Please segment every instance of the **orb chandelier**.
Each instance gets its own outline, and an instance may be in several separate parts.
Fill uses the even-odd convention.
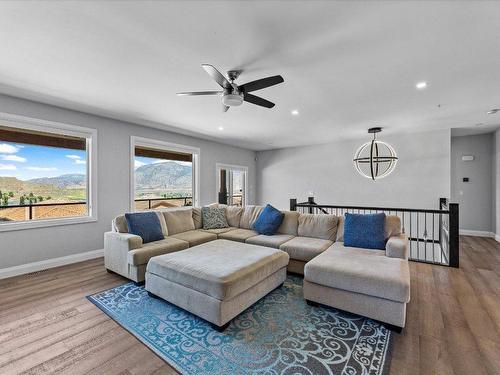
[[[357,150],[353,160],[354,166],[358,173],[367,178],[374,180],[386,177],[395,169],[398,158],[394,149],[391,145],[376,139],[376,134],[383,130],[379,127],[369,128],[368,133],[373,134],[373,138],[371,141],[364,144]]]

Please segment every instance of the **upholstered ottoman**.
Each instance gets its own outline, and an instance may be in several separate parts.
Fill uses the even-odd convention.
[[[151,258],[147,266],[145,288],[151,295],[159,297],[184,309],[210,322],[219,330],[224,330],[232,319],[284,282],[286,277],[286,268],[289,261],[289,255],[281,250],[260,246],[225,240],[215,240],[179,252],[162,255]]]

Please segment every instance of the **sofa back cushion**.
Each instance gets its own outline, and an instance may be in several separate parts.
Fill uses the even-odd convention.
[[[112,230],[116,232],[123,233],[129,233],[128,228],[127,222],[125,216],[126,215],[120,215],[116,217],[115,217],[112,222]],[[162,211],[156,210],[152,210],[150,211],[144,211],[147,212],[155,212],[158,217],[162,230],[163,235],[164,237],[168,236],[168,232],[164,216]]]
[[[192,208],[184,209],[178,209],[163,211],[169,236],[172,235],[196,229],[195,226],[192,214]]]
[[[201,208],[197,207],[193,207],[192,210],[192,214],[193,220],[195,227],[195,229],[201,229],[203,226],[202,213]]]
[[[226,206],[226,216],[228,224],[231,227],[239,227],[240,223],[241,216],[243,211],[243,208],[236,206]]]
[[[401,221],[399,217],[395,215],[386,215],[384,231],[385,240],[391,237],[401,235]],[[344,217],[340,215],[338,222],[337,238],[336,239],[337,242],[344,242]]]
[[[142,238],[143,243],[147,243],[157,241],[164,239],[164,236],[162,232],[162,228],[157,213],[149,211],[150,212],[146,212],[126,213],[125,217],[127,224],[129,233],[139,236]]]
[[[125,215],[119,215],[112,220],[112,230],[119,233],[128,233],[128,229],[127,224],[125,217]]]
[[[328,240],[335,241],[336,237],[338,220],[338,216],[327,214],[300,214],[298,220],[298,236],[303,237],[310,237]]]
[[[386,216],[384,213],[366,214],[356,214],[346,213],[344,219],[344,246],[371,249],[385,250],[385,220]]]
[[[239,227],[243,229],[252,229],[255,222],[262,211],[264,207],[260,206],[248,205],[250,206],[245,206],[241,215]]]
[[[283,220],[281,225],[278,229],[277,233],[284,234],[286,234],[296,236],[298,235],[298,224],[299,212],[293,211],[282,211],[284,215]]]

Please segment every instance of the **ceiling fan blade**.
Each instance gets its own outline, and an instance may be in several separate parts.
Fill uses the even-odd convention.
[[[223,74],[218,71],[215,67],[209,64],[202,64],[202,68],[223,88],[227,88],[232,87],[230,83]]]
[[[181,92],[176,94],[179,96],[193,96],[210,95],[218,95],[224,93],[221,91],[201,91],[199,92]]]
[[[259,90],[265,88],[284,82],[284,80],[282,76],[278,75],[270,77],[269,77],[253,81],[243,84],[239,86],[239,89],[244,92],[249,92]]]
[[[229,108],[229,106],[225,106],[227,105],[222,104],[222,112],[227,112]]]
[[[245,93],[244,96],[244,101],[250,102],[250,103],[268,108],[272,108],[276,105],[275,104],[267,100],[252,94]]]

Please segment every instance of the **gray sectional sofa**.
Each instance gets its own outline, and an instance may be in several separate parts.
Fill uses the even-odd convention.
[[[408,261],[408,239],[401,232],[401,225],[398,216],[386,216],[385,235],[387,242],[385,251],[347,247],[343,243],[343,217],[326,214],[305,214],[284,210],[284,219],[276,234],[271,236],[261,235],[251,228],[263,209],[262,205],[241,207],[226,206],[226,215],[229,228],[202,230],[201,208],[184,208],[156,211],[161,223],[164,239],[146,244],[142,243],[141,237],[129,234],[124,216],[118,216],[113,220],[112,231],[105,233],[105,268],[137,282],[144,282],[148,260],[155,256],[184,250],[197,245],[220,239],[279,249],[289,254],[288,271],[304,275],[304,297],[310,303],[320,303],[376,319],[398,327],[404,327],[405,321],[406,304],[409,300],[410,280]]]

